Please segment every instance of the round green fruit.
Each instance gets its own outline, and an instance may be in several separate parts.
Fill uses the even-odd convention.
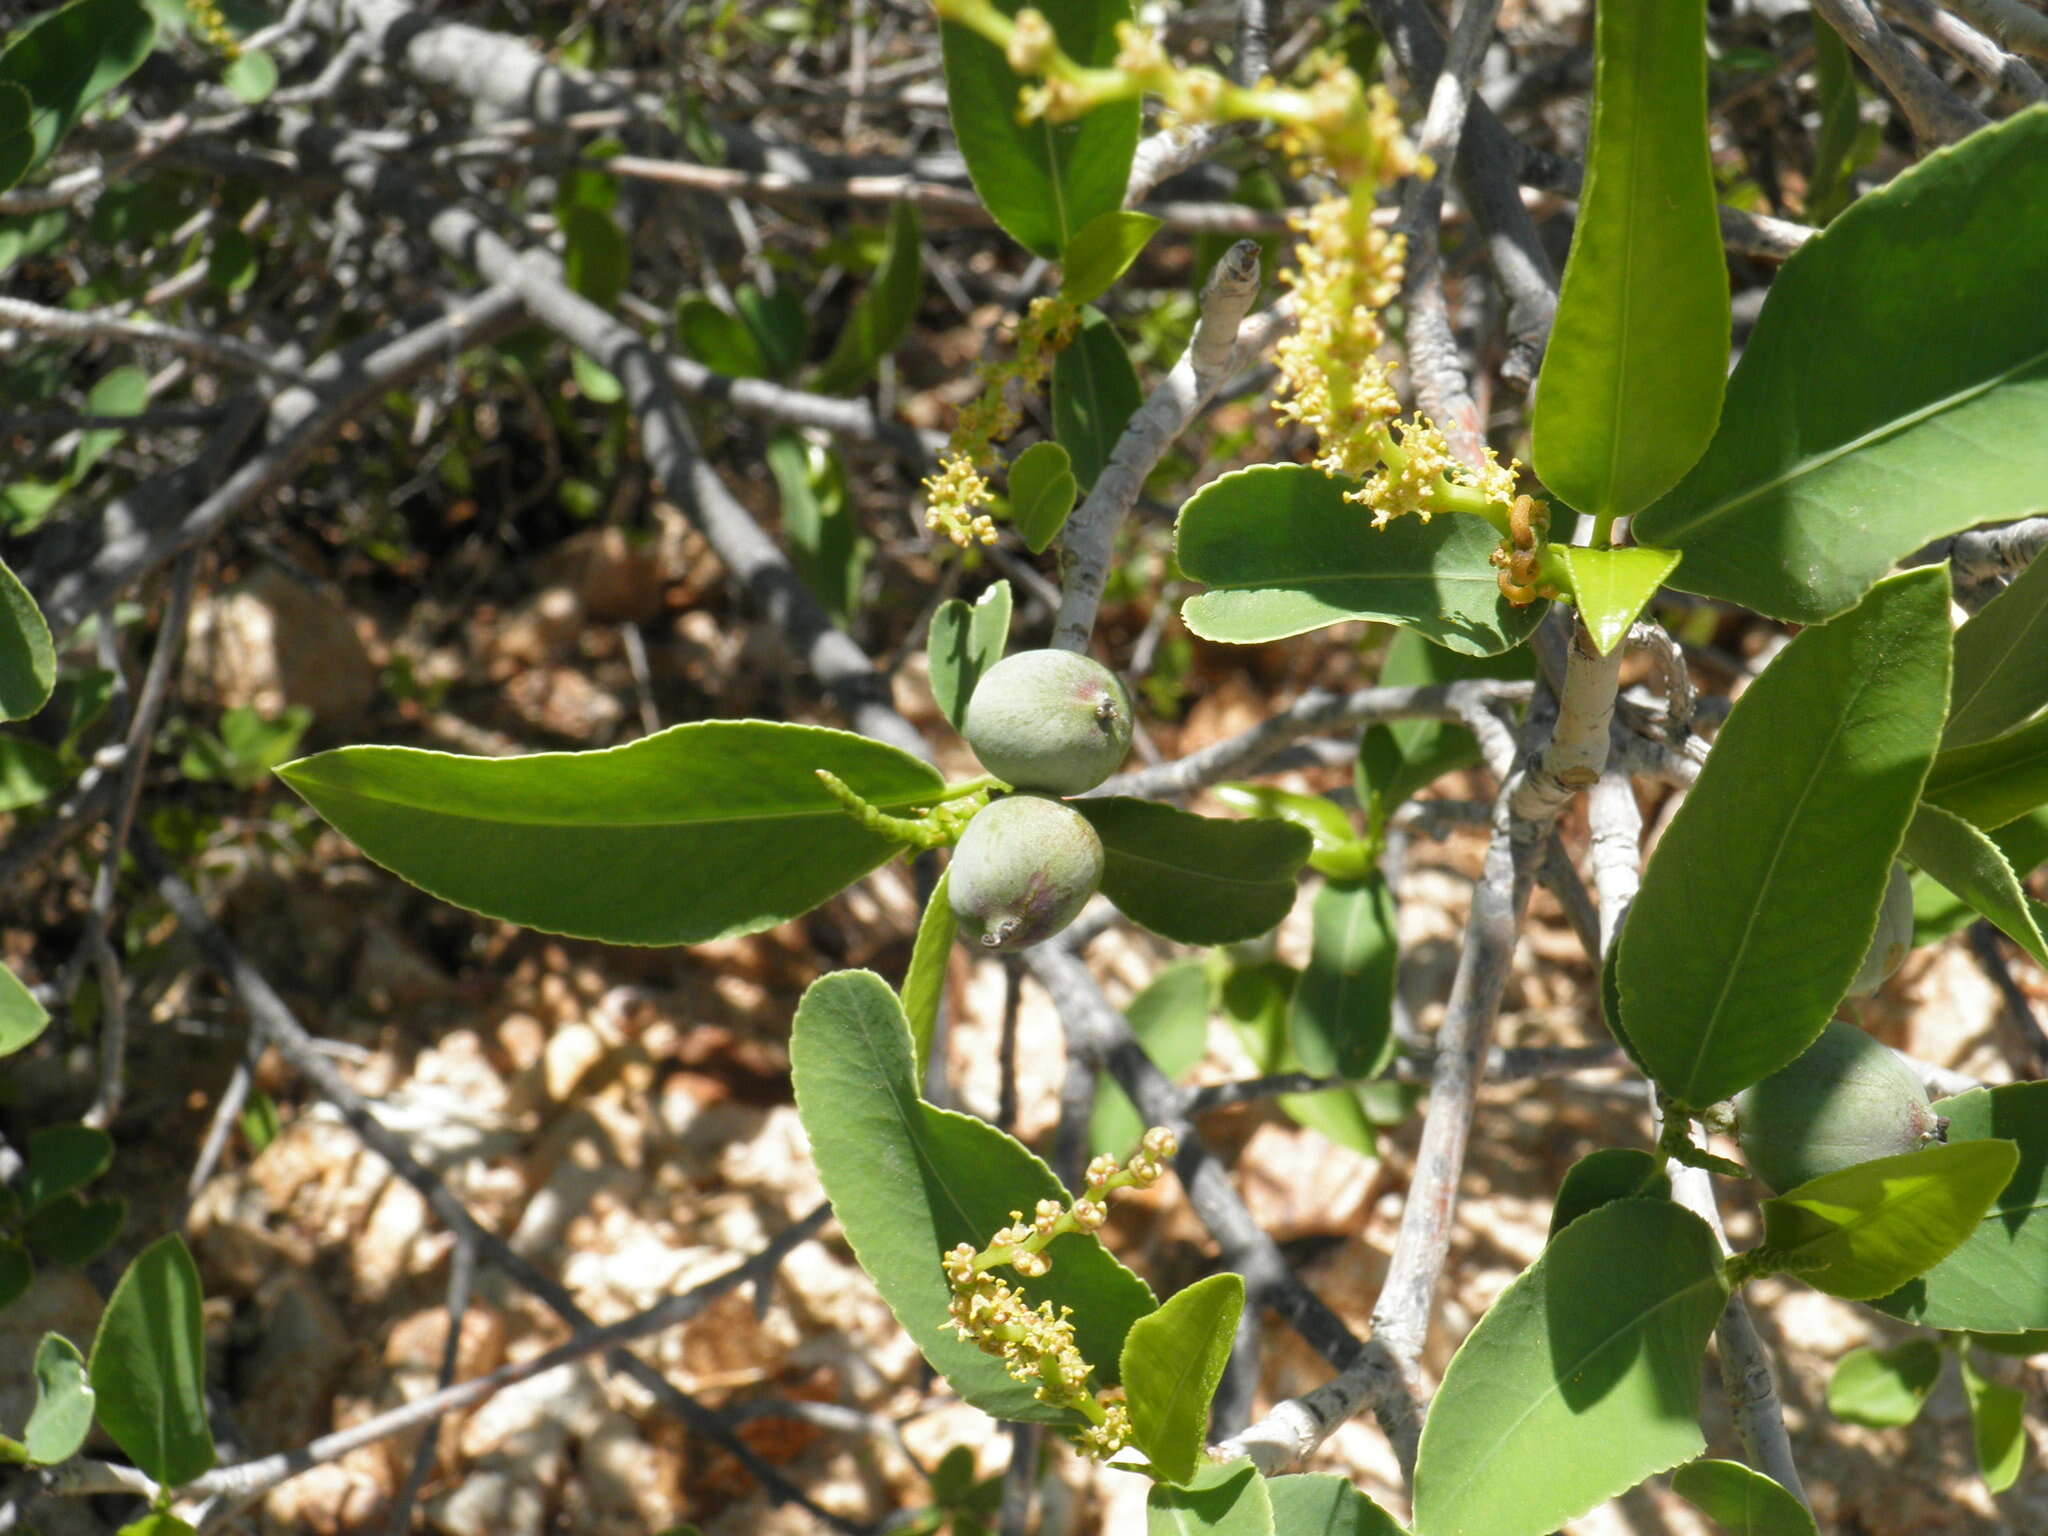
[[[1736,1096],[1737,1134],[1749,1172],[1779,1194],[1820,1176],[1865,1161],[1912,1152],[1943,1138],[1946,1122],[1935,1114],[1922,1083],[1893,1052],[1853,1025],[1836,1019],[1802,1057]]]
[[[1076,917],[1100,885],[1105,855],[1097,832],[1083,816],[1059,801],[1034,795],[1014,795],[991,803],[971,820],[955,849],[948,881],[949,901],[962,936],[989,950],[1017,950],[1039,942],[1063,929]]]
[[[1860,999],[1873,995],[1888,977],[1896,971],[1912,948],[1914,928],[1914,903],[1910,877],[1904,865],[1894,861],[1871,945],[1846,995]]]
[[[1119,767],[1129,752],[1133,716],[1128,696],[1116,676],[1092,658],[1070,651],[1043,649],[1017,653],[997,663],[977,682],[966,711],[962,733],[989,773],[1018,789],[1058,795],[1075,795],[1095,787]]]

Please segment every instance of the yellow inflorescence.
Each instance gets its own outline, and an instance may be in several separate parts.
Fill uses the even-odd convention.
[[[240,55],[240,46],[215,0],[186,0],[186,8],[194,31],[228,60],[232,61]]]

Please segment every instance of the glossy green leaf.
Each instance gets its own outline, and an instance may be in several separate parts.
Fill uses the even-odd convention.
[[[733,377],[759,377],[766,374],[768,368],[759,343],[745,322],[702,295],[686,295],[677,302],[675,324],[677,341],[687,354],[716,372]]]
[[[25,1246],[11,1238],[0,1236],[0,1308],[4,1308],[20,1298],[33,1282],[35,1269],[33,1260]]]
[[[1988,741],[1942,751],[1934,761],[1924,793],[1929,803],[1942,807],[1985,829],[1994,829],[2048,803],[2048,715],[2043,715],[2007,734]],[[2032,660],[2040,670],[2048,671],[2037,654]]]
[[[1312,846],[1307,833],[1285,822],[1229,820],[1198,816],[1158,802],[1107,796],[1070,802],[1094,827],[1105,846],[1104,894],[1135,922],[1161,936],[1189,944],[1231,943],[1258,937],[1277,925],[1294,903],[1297,876]]]
[[[1010,517],[1033,554],[1042,554],[1062,530],[1078,499],[1078,486],[1067,450],[1056,441],[1044,440],[1028,448],[1011,463],[1009,471]]]
[[[901,999],[911,1037],[911,1056],[915,1083],[921,1092],[930,1059],[938,1015],[944,1000],[946,982],[957,923],[948,897],[950,872],[942,872],[926,904],[916,932],[911,960],[901,987]]]
[[[1343,1477],[1326,1474],[1300,1474],[1273,1478],[1267,1482],[1267,1491],[1273,1510],[1275,1531],[1282,1536],[1404,1536],[1399,1524]]]
[[[1915,1421],[1939,1378],[1944,1354],[1932,1339],[1915,1338],[1888,1349],[1865,1347],[1849,1351],[1837,1362],[1826,1389],[1829,1411],[1841,1421],[1871,1427],[1898,1427]]]
[[[1330,799],[1250,782],[1232,782],[1212,786],[1210,792],[1221,802],[1249,816],[1281,819],[1299,826],[1309,833],[1313,843],[1309,866],[1340,879],[1358,879],[1374,868],[1369,849],[1357,835],[1348,814]]]
[[[1151,1061],[1170,1079],[1176,1079],[1204,1056],[1207,1046],[1207,1026],[1212,1007],[1212,988],[1206,967],[1200,961],[1184,961],[1165,967],[1126,1006],[1124,1012],[1133,1033]],[[1111,1155],[1123,1161],[1138,1145],[1147,1123],[1107,1071],[1100,1074],[1088,1133],[1091,1155]]]
[[[0,80],[0,192],[12,188],[29,169],[35,152],[33,127],[34,103],[26,91],[12,81]]]
[[[1679,552],[1635,547],[1605,550],[1560,544],[1555,550],[1571,577],[1574,602],[1600,655],[1607,655],[1625,641],[1630,627],[1681,560]]]
[[[1793,1494],[1769,1477],[1736,1461],[1701,1459],[1680,1468],[1671,1478],[1672,1489],[1716,1522],[1730,1536],[1816,1536],[1815,1518]]]
[[[1147,1536],[1276,1536],[1277,1526],[1268,1483],[1246,1458],[1218,1466],[1204,1466],[1186,1488],[1156,1483],[1147,1499]]]
[[[760,929],[808,911],[901,851],[889,839],[855,822],[815,776],[828,769],[875,806],[892,811],[931,801],[943,784],[930,766],[886,745],[838,730],[763,721],[707,721],[682,725],[610,750],[488,759],[393,747],[351,747],[304,758],[279,770],[280,777],[377,864],[450,903],[534,928],[622,944],[686,944]]]
[[[1704,0],[1660,0],[1595,8],[1595,79],[1584,189],[1532,412],[1533,466],[1545,485],[1576,508],[1600,516],[1634,514],[1672,487],[1708,446],[1719,414],[1729,348],[1730,300],[1708,141]]]
[[[76,0],[20,31],[0,56],[0,81],[20,87],[31,99],[32,109],[25,127],[30,145],[24,172],[46,160],[87,109],[111,91],[146,59],[155,41],[156,24],[139,0]],[[21,160],[20,145],[12,139],[0,136],[0,163]]]
[[[1777,618],[1816,623],[1844,610],[1900,558],[1943,533],[2039,510],[2048,469],[2048,436],[2039,429],[2048,401],[2048,308],[2037,300],[2048,284],[2048,107],[2034,107],[1926,157],[1853,204],[1781,268],[1729,385],[1719,431],[1691,474],[1632,524],[1641,542],[1686,552],[1675,585],[1752,607]]]
[[[1934,1267],[1967,1240],[2019,1167],[2019,1148],[2005,1140],[1976,1140],[1924,1148],[1919,1151],[1857,1164],[1817,1178],[1763,1204],[1764,1251],[1749,1262],[1769,1270],[1789,1271],[1821,1291],[1851,1300],[1882,1297]]]
[[[205,1357],[199,1275],[181,1238],[174,1232],[143,1250],[129,1266],[106,1304],[91,1351],[88,1376],[97,1398],[97,1420],[136,1465],[161,1484],[175,1489],[214,1466],[215,1450],[207,1418],[204,1391]]]
[[[236,98],[253,106],[266,100],[278,86],[279,72],[275,59],[262,49],[243,49],[228,65],[223,73],[223,83]]]
[[[802,301],[787,286],[764,292],[750,284],[742,284],[732,295],[741,320],[751,333],[758,347],[768,376],[779,380],[793,373],[807,354],[809,338],[809,316]]]
[[[1949,673],[1947,572],[1935,566],[1880,583],[1852,614],[1799,634],[1737,701],[1695,786],[1651,858],[1618,955],[1621,1011],[1632,1046],[1678,1103],[1699,1108],[1729,1097],[1796,1058],[1819,1034],[1854,978],[1874,933],[1883,893],[1942,725]]]
[[[2025,1395],[2020,1389],[1986,1378],[1976,1369],[1966,1350],[1960,1356],[1962,1378],[1971,1414],[1974,1446],[1981,1476],[1988,1491],[1999,1494],[2012,1486],[2018,1477],[2026,1452]]]
[[[91,1427],[96,1396],[87,1378],[85,1361],[74,1344],[56,1333],[47,1333],[42,1338],[34,1355],[33,1370],[37,1400],[25,1427],[22,1443],[32,1464],[53,1465],[69,1459],[81,1448]]]
[[[859,388],[872,376],[878,364],[897,349],[914,320],[922,292],[923,281],[920,228],[915,206],[908,201],[896,204],[891,211],[883,254],[869,285],[851,312],[813,386],[821,392],[838,393]]]
[[[1938,1112],[1948,1119],[1949,1146],[1973,1145],[1991,1138],[2014,1143],[2020,1148],[2018,1169],[1964,1243],[1933,1269],[1872,1304],[1885,1312],[1930,1327],[1986,1333],[2011,1333],[2048,1328],[2048,1082],[2036,1081],[1983,1089],[1939,1101]]]
[[[1545,604],[1516,608],[1502,596],[1488,558],[1499,540],[1489,524],[1475,517],[1402,518],[1376,530],[1366,509],[1342,499],[1349,486],[1307,465],[1260,465],[1220,476],[1199,490],[1181,509],[1176,528],[1176,555],[1183,572],[1211,588],[1183,605],[1183,620],[1201,638],[1236,644],[1264,643],[1354,619],[1378,619],[1412,629],[1433,643],[1471,655],[1492,655],[1522,642],[1540,621]]]
[[[1162,225],[1161,219],[1142,213],[1113,209],[1099,214],[1079,229],[1066,244],[1060,258],[1062,267],[1061,296],[1079,305],[1093,302],[1120,278]]]
[[[1114,326],[1098,312],[1089,309],[1073,342],[1056,356],[1052,370],[1051,403],[1055,440],[1069,452],[1073,473],[1082,495],[1090,490],[1143,398],[1140,382]]]
[[[0,1058],[22,1049],[36,1039],[48,1025],[50,1017],[10,969],[0,965]]]
[[[1415,1475],[1415,1536],[1543,1536],[1645,1478],[1697,1455],[1704,1445],[1698,1422],[1702,1352],[1726,1300],[1719,1243],[1702,1220],[1669,1201],[1639,1199],[1610,1202],[1564,1228],[1480,1320],[1447,1368],[1423,1430]]]
[[[1235,1273],[1218,1273],[1185,1288],[1131,1326],[1123,1345],[1120,1370],[1132,1426],[1132,1441],[1147,1457],[1154,1477],[1182,1485],[1191,1481],[1203,1461],[1211,1403],[1229,1359],[1245,1301],[1244,1279]]]
[[[781,498],[783,530],[800,577],[825,610],[844,624],[858,613],[863,579],[872,545],[860,533],[851,496],[847,492],[844,466],[830,447],[807,441],[794,431],[782,430],[771,435],[766,455]]]
[[[127,1202],[118,1196],[87,1201],[76,1193],[60,1196],[42,1205],[28,1218],[23,1229],[26,1240],[39,1258],[79,1268],[103,1254],[116,1238],[127,1218]]]
[[[791,1057],[797,1104],[825,1190],[856,1257],[912,1339],[966,1401],[999,1418],[1068,1423],[1070,1414],[1037,1402],[1030,1388],[1011,1379],[998,1360],[957,1337],[946,1324],[950,1292],[939,1257],[961,1241],[981,1247],[1018,1212],[1065,1193],[1050,1170],[1018,1142],[980,1119],[935,1108],[918,1098],[909,1030],[897,997],[878,976],[858,970],[828,974],[808,988],[792,1026]],[[1013,1280],[1031,1305],[1073,1306],[1076,1341],[1101,1386],[1114,1383],[1123,1339],[1134,1322],[1154,1309],[1153,1296],[1090,1235],[1075,1233],[1056,1238],[1047,1251],[1053,1267],[1042,1279]]]
[[[28,1137],[27,1168],[22,1188],[24,1202],[29,1211],[76,1190],[102,1175],[111,1164],[114,1142],[104,1131],[82,1124],[65,1124],[38,1129]]]
[[[2038,1329],[2011,1334],[1969,1334],[1969,1341],[1972,1346],[1996,1354],[2024,1359],[2039,1354],[2048,1353],[2048,1329]]]
[[[1055,261],[1080,229],[1100,214],[1121,207],[1140,124],[1140,103],[1135,99],[1097,107],[1071,123],[1018,122],[1020,93],[1035,82],[1011,72],[999,47],[956,23],[941,23],[941,33],[949,115],[974,188],[997,223],[1030,252]],[[1131,18],[1130,0],[1042,0],[1034,7],[1051,23],[1063,53],[1091,68],[1108,66],[1116,55],[1115,27]],[[1015,15],[1023,0],[995,0],[1000,10]]]
[[[1938,806],[1922,805],[1909,826],[1903,849],[1906,858],[2010,936],[2042,964],[2048,965],[2048,940],[2044,940],[2040,922],[2044,909],[2028,897],[2000,848],[1979,828]]]
[[[39,608],[7,565],[0,562],[0,720],[16,720],[35,715],[47,701],[55,684],[55,654],[51,634]]]
[[[1862,125],[1860,98],[1849,48],[1833,28],[1816,14],[1813,29],[1816,89],[1821,121],[1814,142],[1812,168],[1808,182],[1805,213],[1809,222],[1822,226],[1835,216],[1854,193],[1849,181],[1854,167],[1854,156]]]
[[[1369,806],[1377,800],[1382,816],[1390,814],[1398,805],[1445,774],[1480,762],[1479,748],[1467,728],[1449,721],[1415,720],[1367,727],[1362,735],[1356,777],[1360,802]],[[1475,657],[1429,642],[1412,629],[1396,629],[1387,649],[1377,681],[1383,686],[1414,686],[1479,678],[1526,679],[1535,676],[1534,650],[1521,645],[1494,656]]]
[[[1311,952],[1293,996],[1288,1031],[1304,1071],[1356,1079],[1374,1077],[1390,1062],[1394,1049],[1392,1023],[1398,952],[1396,902],[1384,879],[1376,871],[1354,881],[1327,880],[1313,898]]]
[[[2036,558],[2002,591],[1958,629],[1954,638],[1954,680],[1949,716],[1942,740],[1943,751],[1993,740],[2020,725],[2048,705],[2048,667],[2041,666],[2041,658],[2048,653],[2048,559]]]
[[[956,730],[962,728],[968,703],[980,677],[1001,660],[1007,643],[1012,613],[1012,593],[1008,580],[998,580],[982,592],[972,607],[959,599],[947,599],[933,615],[928,642],[928,661],[931,686],[942,713]]]
[[[1975,910],[1926,874],[1917,870],[1913,876],[1915,907],[1914,947],[1935,943],[1962,928],[1977,916]],[[2023,879],[2048,861],[2048,806],[2016,819],[1987,834],[2016,876]]]
[[[1223,972],[1218,994],[1222,1012],[1251,1057],[1255,1073],[1262,1076],[1303,1070],[1287,1029],[1292,997],[1299,980],[1298,972],[1279,962],[1233,965]],[[1385,1085],[1360,1083],[1304,1093],[1278,1095],[1274,1102],[1290,1119],[1334,1143],[1368,1158],[1377,1155],[1378,1144],[1371,1092]]]
[[[1664,1158],[1641,1149],[1619,1147],[1598,1149],[1579,1159],[1568,1169],[1555,1197],[1549,1231],[1552,1238],[1575,1220],[1613,1201],[1637,1197],[1668,1198],[1671,1185]]]

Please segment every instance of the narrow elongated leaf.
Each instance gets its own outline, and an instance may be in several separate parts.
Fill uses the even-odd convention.
[[[96,1395],[87,1378],[85,1361],[74,1344],[56,1333],[50,1333],[42,1337],[34,1356],[33,1371],[36,1384],[36,1402],[25,1428],[22,1442],[31,1464],[52,1465],[69,1459],[79,1451],[91,1427]]]
[[[948,1325],[949,1288],[940,1255],[962,1241],[981,1247],[1019,1211],[1030,1212],[1038,1200],[1065,1194],[1051,1171],[1017,1141],[981,1120],[935,1108],[918,1098],[909,1031],[896,995],[872,972],[842,970],[809,987],[792,1026],[791,1059],[797,1104],[824,1187],[854,1253],[912,1339],[965,1400],[999,1418],[1037,1422],[1068,1422],[1072,1415],[1036,1401],[1031,1388],[1012,1379],[998,1360],[954,1335]],[[1102,1386],[1115,1383],[1121,1348],[1130,1326],[1156,1306],[1149,1290],[1089,1234],[1060,1236],[1046,1250],[1053,1267],[1043,1278],[1025,1280],[1006,1274],[1030,1303],[1073,1308],[1077,1344]]]
[[[1113,325],[1097,311],[1089,310],[1073,342],[1056,357],[1052,372],[1051,401],[1055,438],[1068,451],[1077,484],[1084,495],[1091,488],[1143,398],[1139,380]]]
[[[1949,716],[1942,741],[1943,751],[1987,741],[2006,733],[2048,705],[2048,667],[2041,666],[2041,658],[2048,653],[2048,559],[2036,558],[2004,589],[1958,630],[1954,639],[1955,675]]]
[[[13,187],[29,169],[35,153],[33,125],[35,109],[29,94],[13,81],[0,80],[0,192]]]
[[[1275,1531],[1286,1536],[1405,1536],[1396,1521],[1343,1477],[1326,1474],[1304,1474],[1272,1478],[1266,1488],[1272,1505]]]
[[[2020,1156],[2018,1168],[1987,1213],[1957,1250],[1928,1272],[1872,1304],[1906,1320],[1941,1329],[2007,1334],[2048,1328],[2048,1082],[2035,1081],[1979,1090],[1939,1101],[1939,1112],[1949,1120],[1947,1133],[1951,1147],[1996,1138],[2016,1143]]]
[[[1313,844],[1300,828],[1280,821],[1240,821],[1198,816],[1163,804],[1123,796],[1072,801],[1100,835],[1106,852],[1102,892],[1132,920],[1162,936],[1189,944],[1231,943],[1260,936],[1278,924],[1294,903],[1297,876]]]
[[[1132,1425],[1132,1442],[1145,1453],[1155,1477],[1174,1483],[1189,1483],[1202,1463],[1212,1399],[1229,1359],[1245,1299],[1244,1279],[1235,1273],[1221,1273],[1188,1286],[1132,1326],[1124,1341],[1120,1369]]]
[[[938,1014],[944,999],[945,984],[957,925],[948,896],[950,869],[942,873],[926,904],[915,937],[911,961],[902,983],[901,996],[911,1038],[911,1057],[916,1085],[921,1091],[931,1055]]]
[[[1696,1456],[1704,1444],[1698,1423],[1702,1353],[1726,1299],[1718,1241],[1700,1218],[1666,1200],[1634,1199],[1610,1202],[1567,1226],[1480,1320],[1449,1365],[1424,1427],[1415,1476],[1415,1536],[1543,1536],[1652,1474]]]
[[[1595,80],[1585,186],[1533,407],[1533,465],[1546,485],[1579,510],[1599,515],[1634,514],[1673,486],[1706,448],[1718,420],[1729,346],[1730,301],[1708,142],[1704,0],[1657,0],[1595,7]]]
[[[1313,900],[1311,952],[1291,1004],[1289,1031],[1302,1068],[1313,1073],[1359,1079],[1376,1076],[1393,1056],[1392,1015],[1398,957],[1397,914],[1394,899],[1384,879],[1375,872],[1355,881],[1326,881]]]
[[[49,1015],[10,969],[0,965],[0,1058],[21,1049],[35,1040],[49,1024]]]
[[[32,1133],[28,1141],[27,1171],[23,1187],[24,1203],[30,1212],[54,1199],[74,1191],[102,1175],[110,1164],[113,1151],[112,1139],[103,1131],[79,1123],[42,1128]]]
[[[1018,122],[1020,94],[1028,82],[1008,69],[1002,50],[959,24],[941,23],[949,116],[974,188],[998,224],[1033,254],[1056,260],[1079,230],[1098,215],[1120,207],[1139,131],[1140,103],[1135,99],[1097,107],[1072,123]],[[1044,0],[1035,7],[1052,25],[1062,50],[1076,62],[1095,67],[1109,66],[1117,50],[1115,27],[1131,18],[1130,0]],[[1000,10],[1015,15],[1023,0],[995,0]]]
[[[1119,279],[1161,226],[1162,221],[1150,215],[1116,209],[1095,216],[1068,241],[1061,255],[1062,275],[1060,294],[1076,304],[1091,303]]]
[[[1814,1518],[1796,1497],[1774,1480],[1736,1461],[1701,1459],[1682,1467],[1672,1476],[1671,1489],[1718,1523],[1730,1536],[1817,1536]]]
[[[1417,720],[1365,728],[1356,773],[1361,804],[1379,803],[1381,815],[1390,814],[1400,803],[1445,774],[1479,761],[1478,745],[1464,727],[1449,721]],[[1377,680],[1385,686],[1410,686],[1483,677],[1518,679],[1534,677],[1535,660],[1532,648],[1520,646],[1492,657],[1473,657],[1425,640],[1415,630],[1404,628],[1394,632]]]
[[[1588,1154],[1574,1163],[1560,1183],[1548,1232],[1552,1238],[1575,1220],[1612,1201],[1638,1197],[1668,1198],[1671,1186],[1663,1157],[1637,1148],[1603,1148]]]
[[[956,730],[962,727],[969,699],[981,676],[1002,658],[1011,622],[1012,595],[1008,580],[999,580],[986,589],[971,608],[961,599],[948,599],[933,615],[928,643],[928,664],[934,694],[943,714]]]
[[[1907,858],[2007,934],[2044,965],[2048,965],[2048,941],[2044,939],[2038,920],[2042,909],[2028,897],[2000,848],[1979,827],[1934,805],[1922,805],[1910,824],[1903,850]]]
[[[1200,961],[1186,961],[1165,967],[1125,1006],[1125,1015],[1135,1037],[1156,1066],[1170,1079],[1175,1079],[1201,1059],[1206,1050],[1207,1026],[1212,1007],[1212,988],[1206,967]],[[1127,1158],[1148,1126],[1111,1074],[1100,1073],[1090,1124],[1090,1154]]]
[[[134,71],[148,55],[155,40],[156,24],[139,0],[76,0],[19,32],[0,56],[0,81],[15,85],[27,94],[33,104],[24,128],[30,140],[25,173],[47,158],[85,112]],[[0,138],[0,161],[20,158],[19,144]]]
[[[2048,435],[2038,430],[2048,393],[2048,308],[2037,300],[2048,284],[2048,107],[2033,107],[1926,158],[1853,204],[1782,267],[1731,379],[1718,433],[1690,474],[1632,524],[1641,542],[1686,552],[1675,585],[1741,603],[1778,618],[1816,623],[1844,610],[1901,557],[1943,533],[2038,510],[2048,467]]]
[[[1043,440],[1024,451],[1009,467],[1010,516],[1033,554],[1043,553],[1055,539],[1073,510],[1079,492],[1068,451],[1055,441]]]
[[[709,721],[679,726],[612,750],[488,759],[393,747],[348,747],[289,763],[278,775],[373,861],[452,904],[547,931],[626,944],[678,944],[758,930],[808,910],[901,851],[888,838],[864,828],[842,809],[814,774],[825,768],[885,811],[930,802],[943,783],[931,767],[895,749],[840,730],[761,721]]]
[[[818,391],[836,393],[858,388],[872,375],[877,365],[900,345],[915,316],[922,290],[921,233],[915,206],[907,201],[896,204],[891,211],[883,254],[868,287],[850,314],[815,382]]]
[[[0,562],[0,720],[22,719],[37,713],[47,701],[55,683],[55,654],[51,634],[38,606],[10,569]]]
[[[1898,1427],[1915,1421],[1939,1378],[1943,1357],[1940,1347],[1930,1339],[1916,1338],[1889,1349],[1866,1347],[1849,1351],[1837,1363],[1827,1386],[1828,1409],[1838,1420],[1870,1427]]]
[[[1928,801],[1953,812],[1980,827],[1992,830],[2048,803],[2048,715],[2044,715],[2003,736],[1962,747],[1942,751],[1933,763],[1924,794]],[[2048,671],[2039,654],[2032,659],[2040,670]]]
[[[1679,552],[1641,548],[1597,549],[1564,545],[1555,547],[1572,579],[1574,600],[1598,652],[1604,657],[1625,640],[1631,625],[1680,561]]]
[[[1990,1493],[2004,1492],[2017,1480],[2025,1455],[2027,1437],[2024,1425],[2025,1395],[2020,1389],[1987,1379],[1978,1372],[1965,1349],[1960,1356],[1963,1383],[1971,1414],[1974,1444],[1981,1477]]]
[[[1881,1297],[1934,1267],[1969,1237],[2020,1164],[2018,1147],[2004,1140],[1976,1140],[1942,1145],[1859,1164],[1817,1178],[1763,1204],[1764,1248],[1773,1267],[1793,1272],[1817,1289],[1852,1300]]]
[[[99,1422],[136,1465],[165,1487],[176,1488],[212,1468],[216,1459],[204,1398],[204,1343],[201,1313],[202,1290],[197,1270],[180,1237],[173,1232],[142,1251],[128,1267],[107,1303],[90,1353],[89,1374]]]
[[[1260,1476],[1249,1460],[1241,1459],[1219,1466],[1204,1466],[1187,1488],[1159,1483],[1152,1488],[1147,1502],[1147,1536],[1276,1536],[1277,1525],[1266,1479]]]
[[[1701,1107],[1724,1099],[1796,1058],[1819,1034],[1856,974],[1876,928],[1879,906],[1944,718],[1949,667],[1946,573],[1929,567],[1881,583],[1855,612],[1794,639],[1736,704],[1699,779],[1650,861],[1618,958],[1620,1005],[1630,1043],[1665,1089],[1682,1104]]]
[[[1176,555],[1183,572],[1212,589],[1187,600],[1182,617],[1199,637],[1227,643],[1264,643],[1350,620],[1377,619],[1411,628],[1430,642],[1470,655],[1494,655],[1522,642],[1540,620],[1545,604],[1516,608],[1502,596],[1488,557],[1499,540],[1489,525],[1475,517],[1402,518],[1376,530],[1366,509],[1343,499],[1348,486],[1307,465],[1260,465],[1220,476],[1198,491],[1182,508],[1176,526]]]

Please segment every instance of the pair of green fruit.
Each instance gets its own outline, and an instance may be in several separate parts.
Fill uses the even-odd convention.
[[[972,818],[955,849],[948,882],[950,904],[961,934],[990,951],[1021,949],[1056,934],[1076,917],[1102,882],[1105,858],[1100,838],[1088,820],[1056,797],[1079,794],[1100,784],[1122,763],[1129,749],[1134,722],[1129,697],[1116,677],[1098,662],[1078,653],[1050,649],[1020,652],[999,662],[978,681],[967,707],[961,731],[985,768],[1018,791],[991,803]]]

